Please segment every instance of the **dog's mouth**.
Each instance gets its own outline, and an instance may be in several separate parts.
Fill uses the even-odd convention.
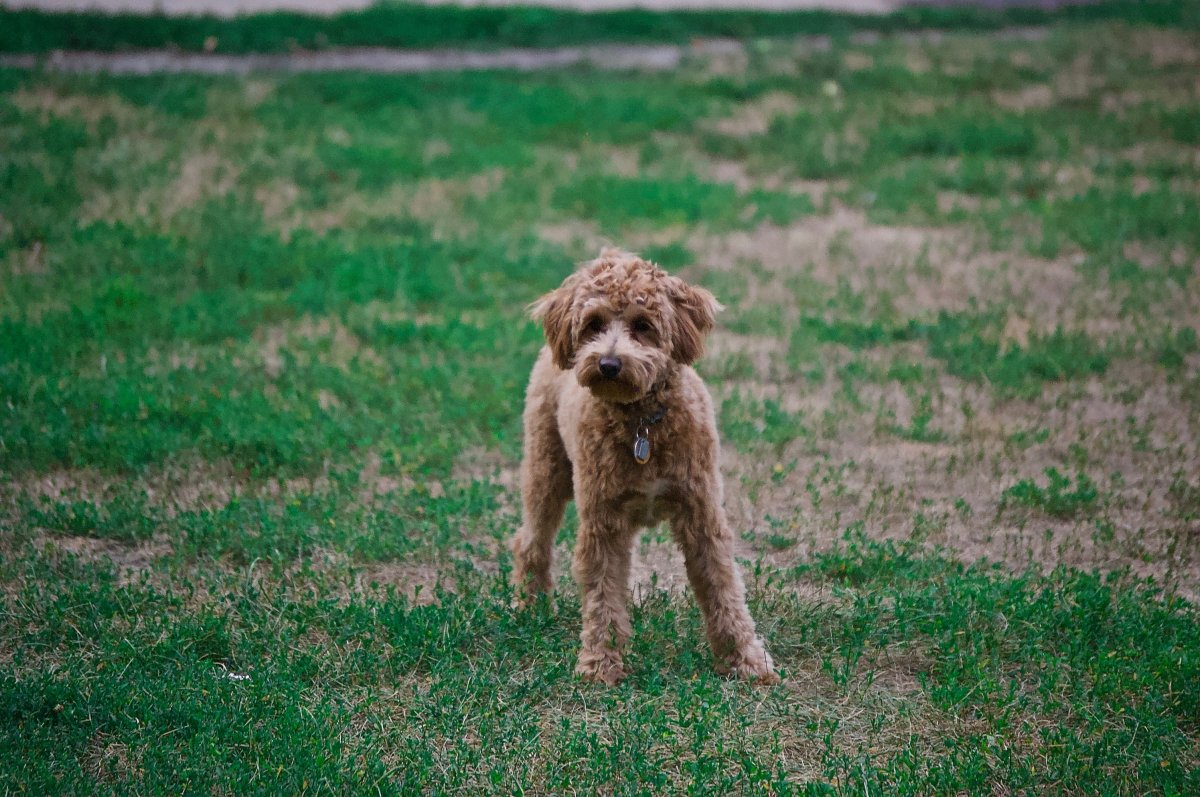
[[[605,374],[596,366],[581,368],[577,375],[578,380],[581,385],[591,391],[594,396],[601,400],[619,403],[626,403],[640,399],[644,392],[631,378],[631,374],[623,371],[616,374]]]
[[[591,383],[585,385],[597,399],[619,403],[627,403],[635,400],[641,396],[640,391],[630,384],[613,379],[601,378]]]

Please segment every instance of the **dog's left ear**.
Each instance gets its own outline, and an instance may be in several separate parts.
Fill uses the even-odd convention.
[[[555,365],[560,369],[567,370],[572,367],[575,353],[574,336],[572,325],[571,312],[577,280],[576,275],[572,275],[558,288],[546,294],[529,306],[528,310],[532,319],[542,321],[545,337]]]
[[[693,363],[703,353],[704,338],[714,325],[716,313],[724,309],[709,290],[688,284],[680,279],[672,277],[672,298],[675,309],[676,320],[673,351],[673,358],[685,365]]]

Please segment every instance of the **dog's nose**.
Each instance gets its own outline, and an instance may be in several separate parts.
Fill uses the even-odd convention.
[[[615,357],[605,357],[600,359],[598,365],[600,373],[606,378],[610,379],[614,378],[620,373],[622,365],[620,359]]]

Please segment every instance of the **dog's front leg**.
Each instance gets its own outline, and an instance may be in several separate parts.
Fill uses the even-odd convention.
[[[511,543],[514,567],[513,578],[519,604],[525,604],[538,594],[548,592],[551,586],[551,567],[554,539],[563,518],[566,505],[572,496],[572,467],[557,426],[554,404],[545,386],[548,361],[540,361],[535,367],[524,415],[524,453],[521,464],[520,477],[522,498],[523,522]]]
[[[744,584],[733,555],[733,539],[721,509],[705,496],[697,496],[672,522],[673,535],[683,550],[687,574],[705,621],[706,633],[720,670],[745,678],[754,678],[771,684],[778,681],[773,662],[762,641],[756,634],[755,625],[746,605]]]
[[[600,518],[600,512],[592,513],[581,507],[581,520],[574,555],[573,569],[580,588],[582,607],[582,644],[576,671],[585,680],[614,685],[625,676],[621,654],[632,633],[627,607],[629,575],[633,530],[614,518]]]

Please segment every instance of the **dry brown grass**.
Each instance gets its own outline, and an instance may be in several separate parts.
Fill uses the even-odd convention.
[[[151,118],[152,114],[129,103],[114,94],[97,95],[73,93],[56,87],[44,85],[12,92],[7,99],[21,111],[36,113],[44,121],[54,118],[78,119],[83,121],[90,131],[95,131],[97,125],[104,119],[112,119],[120,125],[139,125]]]
[[[763,531],[768,516],[782,522],[799,544],[767,558],[782,565],[802,560],[809,551],[826,548],[850,524],[862,521],[871,537],[906,538],[916,533],[968,560],[984,557],[1019,567],[1067,564],[1086,569],[1130,567],[1138,575],[1154,575],[1194,596],[1200,583],[1196,529],[1172,518],[1165,495],[1178,474],[1200,473],[1200,429],[1182,394],[1187,385],[1172,382],[1155,366],[1118,362],[1105,375],[1076,383],[1048,383],[1038,400],[998,399],[988,387],[941,376],[932,392],[932,428],[945,436],[940,443],[906,441],[893,430],[908,427],[920,389],[876,378],[859,385],[857,401],[848,402],[832,379],[798,393],[777,364],[781,340],[717,331],[709,356],[748,355],[756,377],[712,386],[719,397],[733,392],[777,399],[785,410],[801,412],[821,432],[817,441],[801,440],[772,455],[726,453],[727,507],[741,527]],[[840,283],[864,297],[869,314],[919,318],[942,310],[957,312],[1007,298],[1012,308],[1003,336],[1010,344],[1025,345],[1032,333],[1045,334],[1061,324],[1104,339],[1136,329],[1120,312],[1120,296],[1079,278],[1075,254],[1054,260],[986,249],[968,230],[873,225],[857,212],[836,209],[831,216],[806,219],[786,229],[766,226],[751,233],[698,236],[688,242],[703,270],[735,269],[752,275],[738,309],[781,300],[785,319],[790,311],[786,277],[798,271],[831,291]],[[1000,507],[1002,491],[1021,479],[1040,479],[1047,466],[1069,471],[1083,451],[1083,468],[1101,484],[1103,507],[1078,518],[1060,519]],[[820,354],[828,374],[852,358],[885,368],[893,356],[934,369],[918,344],[903,344],[884,354],[827,349]],[[1179,292],[1168,301],[1180,323],[1195,323],[1198,305],[1188,292]],[[1010,441],[1013,433],[1045,429],[1046,440],[1023,447]],[[797,462],[788,478],[771,479],[777,465]],[[831,483],[805,488],[839,468]]]
[[[773,91],[746,103],[742,103],[731,114],[717,118],[708,123],[712,130],[723,135],[740,138],[744,138],[765,133],[775,119],[794,115],[800,108],[799,102],[794,95],[779,91]]]
[[[1073,289],[1078,282],[1076,254],[1052,261],[1019,253],[988,251],[977,233],[964,229],[872,225],[861,212],[836,206],[830,215],[809,217],[785,227],[764,224],[756,230],[722,235],[694,234],[687,243],[696,254],[698,268],[726,271],[753,262],[780,279],[750,283],[747,304],[790,295],[783,280],[799,273],[832,290],[841,284],[873,301],[872,312],[885,308],[905,318],[942,310],[961,311],[1001,294],[1028,300],[1022,309],[1037,330],[1052,330],[1068,312]],[[1088,307],[1095,313],[1094,296],[1088,295]]]
[[[287,240],[299,227],[323,234],[335,229],[352,229],[365,223],[383,219],[414,219],[428,224],[436,237],[455,237],[472,232],[471,224],[464,219],[461,212],[464,203],[471,199],[483,199],[498,188],[504,180],[505,170],[493,169],[462,178],[430,178],[414,181],[396,181],[378,194],[346,193],[325,207],[315,209],[306,207],[298,188],[288,180],[274,181],[255,190],[254,197],[262,209],[264,220]]]
[[[993,92],[992,99],[998,106],[1012,110],[1021,111],[1050,107],[1055,101],[1054,91],[1051,86],[1040,84],[1022,86],[1020,89],[1009,91],[998,90]]]
[[[183,210],[194,207],[207,200],[220,198],[229,194],[236,185],[240,172],[237,165],[226,160],[216,151],[190,152],[179,162],[175,178],[166,189],[161,206],[156,209],[167,221]]]
[[[157,561],[172,551],[171,541],[161,536],[141,543],[133,544],[81,536],[40,534],[34,541],[34,547],[45,556],[52,557],[60,552],[72,555],[86,561],[110,561],[118,576],[118,583],[123,585],[137,582],[144,575],[153,571]]]
[[[1147,28],[1137,27],[1123,30],[1121,35],[1128,35],[1136,52],[1142,56],[1148,58],[1155,68],[1178,66],[1188,66],[1200,64],[1200,45],[1195,36],[1187,32],[1162,28]]]
[[[142,777],[144,773],[140,756],[136,749],[132,749],[126,744],[115,740],[111,734],[100,731],[91,738],[81,761],[84,771],[101,781],[109,783],[126,782],[132,779]]]

